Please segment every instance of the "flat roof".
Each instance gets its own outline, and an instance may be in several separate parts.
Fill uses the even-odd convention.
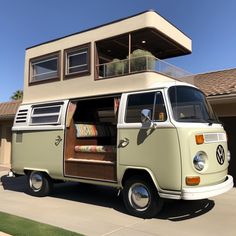
[[[31,46],[25,49],[27,50],[43,45],[55,42],[56,41],[68,38],[69,37],[73,36],[94,30],[107,26],[117,23],[136,17],[140,16],[146,13],[154,13],[167,23],[168,23],[169,26],[173,27],[173,29],[177,30],[186,39],[188,39],[189,42],[185,43],[185,45],[181,45],[181,43],[177,42],[180,45],[176,46],[176,47],[180,49],[181,53],[177,53],[176,55],[180,54],[181,55],[187,54],[191,53],[191,40],[188,36],[174,25],[167,20],[154,10],[147,10],[131,16],[123,18],[107,23],[97,26],[87,29],[74,33],[60,37],[54,39],[38,44]],[[161,32],[164,31],[158,28],[154,28],[161,34],[164,34],[170,41],[174,40],[174,38],[164,33],[166,33],[167,32]],[[170,31],[167,33],[172,33],[170,29],[166,31]],[[159,37],[157,40],[159,40],[156,42],[160,42],[160,41]],[[163,37],[163,35],[160,35],[160,37]],[[173,42],[170,42],[170,44],[173,44]],[[111,37],[114,36],[116,35],[111,35]],[[185,48],[185,52],[184,50]]]

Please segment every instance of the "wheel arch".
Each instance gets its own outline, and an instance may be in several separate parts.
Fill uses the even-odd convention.
[[[138,176],[143,177],[148,180],[151,181],[156,188],[159,193],[160,188],[158,182],[155,177],[151,170],[146,168],[145,168],[130,167],[125,170],[121,180],[121,184],[123,188],[125,181],[134,176]]]
[[[36,171],[44,173],[48,175],[49,178],[50,176],[48,170],[44,169],[34,168],[24,168],[24,172],[26,175],[33,171]]]
[[[53,180],[48,171],[49,170],[44,169],[34,168],[26,168],[25,167],[24,172],[27,177],[31,172],[35,171],[36,172],[40,172],[46,175],[47,175],[48,178],[52,180]]]

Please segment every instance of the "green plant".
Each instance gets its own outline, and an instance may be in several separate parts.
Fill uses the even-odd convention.
[[[127,69],[127,62],[123,60],[120,60],[115,58],[115,59],[112,60],[107,66],[107,75],[109,76],[113,76],[120,75],[124,74]]]
[[[140,49],[136,49],[138,50],[134,50],[130,56],[130,64],[131,72],[141,71],[145,70],[154,70],[155,66],[155,60],[156,60],[152,53],[148,51]]]

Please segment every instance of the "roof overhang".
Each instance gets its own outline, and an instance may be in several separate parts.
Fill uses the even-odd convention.
[[[207,97],[208,101],[212,104],[225,104],[236,103],[236,94],[222,94],[224,95],[219,95],[209,96]]]
[[[188,54],[192,52],[192,41],[189,37],[159,14],[153,10],[149,10],[132,16],[114,21],[107,24],[102,25],[60,38],[53,40],[27,48],[27,54],[30,50],[33,54],[34,50],[40,46],[45,46],[48,44],[53,44],[62,43],[66,45],[68,40],[71,45],[74,41],[78,44],[79,40],[85,39],[88,41],[98,41],[115,37],[126,34],[132,32],[135,43],[139,42],[146,41],[146,47],[154,49],[154,51],[157,51],[158,47],[161,48],[158,55],[156,54],[160,59],[172,57],[182,55]]]
[[[0,116],[0,121],[4,121],[11,120],[13,121],[15,116],[16,115],[2,115],[4,116]]]
[[[98,48],[99,48],[100,52],[104,54],[108,54],[110,57],[124,59],[127,55],[130,45],[131,49],[131,52],[137,49],[145,50],[150,52],[156,57],[160,59],[165,59],[178,56],[186,55],[191,53],[191,50],[186,48],[178,42],[175,41],[162,33],[155,28],[146,28],[126,33],[122,35],[117,36],[99,41],[96,42]]]

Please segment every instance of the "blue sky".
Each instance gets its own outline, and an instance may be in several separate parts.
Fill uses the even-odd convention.
[[[193,51],[191,55],[179,57],[168,61],[192,73],[200,73],[231,68],[236,67],[236,1],[234,0],[121,0],[117,1],[113,0],[42,0],[38,1],[34,0],[0,0],[0,82],[0,102],[8,101],[13,93],[19,89],[23,89],[24,67],[24,57],[26,48],[37,44],[73,33],[128,16],[150,9],[152,9],[156,11],[184,32],[192,39],[193,47]]]

